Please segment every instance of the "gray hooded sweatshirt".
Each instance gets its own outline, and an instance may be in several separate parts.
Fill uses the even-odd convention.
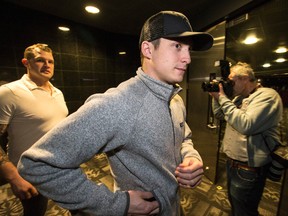
[[[153,79],[147,75],[139,68],[136,76],[122,83],[116,88],[109,89],[103,94],[95,94],[89,97],[84,105],[49,132],[28,150],[23,154],[18,166],[21,175],[35,186],[45,196],[50,198],[63,207],[69,209],[79,209],[92,215],[126,215],[129,207],[129,197],[128,190],[151,191],[155,198],[160,204],[160,215],[178,215],[179,209],[178,183],[174,175],[175,170],[185,157],[195,157],[201,161],[201,157],[194,148],[191,139],[191,132],[185,120],[186,116],[185,108],[182,100],[178,93],[180,88]],[[88,179],[79,166],[90,159],[95,155],[103,152],[107,153],[112,174],[115,180],[115,189],[113,193],[104,185],[93,182]]]

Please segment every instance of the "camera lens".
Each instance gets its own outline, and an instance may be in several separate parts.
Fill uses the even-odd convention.
[[[267,176],[270,180],[275,181],[280,181],[281,179],[282,174],[284,170],[284,168],[281,164],[274,160],[273,160],[270,167],[269,166],[269,170]]]

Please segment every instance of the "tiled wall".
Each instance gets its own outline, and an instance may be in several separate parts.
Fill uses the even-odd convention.
[[[11,81],[15,80],[21,77],[26,71],[21,62],[24,50],[26,47],[35,43],[46,43],[52,48],[55,61],[55,74],[51,82],[57,87],[63,91],[70,114],[78,109],[83,103],[87,97],[94,93],[100,93],[135,75],[135,71],[140,65],[140,61],[138,45],[138,36],[119,35],[97,29],[77,23],[72,22],[31,10],[3,2],[0,8],[0,82]],[[70,32],[62,32],[58,30],[58,25],[63,24],[70,26]],[[122,56],[117,53],[125,50],[127,54]]]

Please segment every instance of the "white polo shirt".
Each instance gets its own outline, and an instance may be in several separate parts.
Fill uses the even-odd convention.
[[[31,81],[27,74],[24,74],[21,79],[4,85],[0,87],[0,124],[8,124],[8,156],[10,161],[16,166],[22,153],[30,147],[34,143],[68,115],[68,110],[62,92],[50,83],[53,93],[51,95],[43,89],[38,87],[35,83]]]

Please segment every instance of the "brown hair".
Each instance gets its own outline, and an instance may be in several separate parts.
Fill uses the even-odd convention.
[[[24,58],[28,59],[29,60],[35,57],[35,52],[39,51],[40,50],[47,52],[52,53],[51,47],[50,49],[47,44],[44,44],[38,43],[33,45],[32,45],[26,48],[24,52]]]

